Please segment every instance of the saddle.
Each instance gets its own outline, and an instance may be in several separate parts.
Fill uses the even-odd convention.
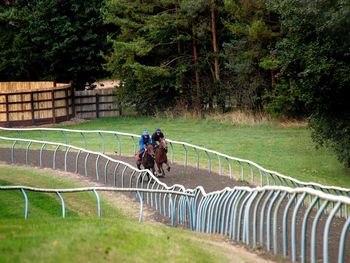
[[[135,161],[137,162],[138,161],[143,157],[144,157],[147,151],[147,149],[145,149],[145,152],[144,150],[141,158],[140,155],[140,151],[138,151],[135,155]]]
[[[139,150],[135,155],[135,160],[136,162],[140,160],[139,154]]]

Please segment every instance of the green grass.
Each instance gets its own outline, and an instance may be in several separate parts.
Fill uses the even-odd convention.
[[[344,167],[336,158],[334,153],[324,148],[316,149],[314,144],[311,139],[308,127],[288,128],[282,128],[272,124],[256,125],[252,126],[236,125],[206,120],[191,120],[177,119],[173,120],[144,118],[136,117],[127,117],[115,118],[103,118],[73,126],[69,126],[69,128],[83,129],[94,129],[118,131],[140,134],[146,128],[152,131],[157,127],[161,127],[168,138],[183,141],[215,150],[233,156],[253,161],[267,169],[276,171],[289,176],[305,181],[311,181],[329,185],[335,185],[345,187],[350,187],[350,170]]]
[[[45,188],[70,188],[83,186],[79,182],[73,183],[65,179],[61,176],[56,178],[53,173],[48,171],[45,173],[38,173],[27,168],[0,166],[0,185],[20,185]],[[47,193],[27,191],[26,192],[29,202],[29,211],[28,216],[31,220],[33,218],[35,219],[43,217],[61,217],[61,203],[58,197],[55,193]],[[88,192],[84,192],[80,193],[62,193],[65,202],[66,212],[66,216],[71,217],[97,215],[97,208],[95,194]],[[22,193],[19,191],[0,191],[0,218],[22,218],[24,215],[24,199]],[[111,216],[118,215],[118,211],[105,202],[102,202],[103,213]]]
[[[197,237],[191,237],[191,233],[184,231],[157,226],[144,223],[140,224],[124,219],[114,219],[108,218],[99,220],[91,218],[80,218],[78,219],[60,219],[40,220],[33,222],[6,220],[1,220],[0,232],[1,236],[0,257],[0,262],[118,262],[223,262],[228,261],[227,255],[221,255],[219,251],[215,251]]]
[[[146,127],[151,133],[158,127],[162,128],[168,138],[186,142],[212,149],[232,156],[250,160],[266,168],[303,181],[310,181],[328,185],[350,187],[350,170],[338,162],[334,153],[324,148],[316,149],[310,137],[310,130],[306,127],[297,127],[283,128],[273,124],[249,125],[236,125],[210,120],[159,119],[140,117],[114,117],[110,118],[103,118],[75,125],[65,126],[56,126],[66,128],[88,130],[106,130],[126,132],[141,134]],[[95,134],[87,137],[88,148],[101,151],[101,138]],[[117,151],[116,138],[106,136],[106,147],[112,147],[107,151]],[[77,134],[68,138],[69,142],[79,146],[84,146],[81,136]],[[45,135],[45,139],[62,141],[62,134],[57,133],[50,135]],[[123,148],[123,152],[132,153],[132,148],[128,137],[127,149]],[[39,138],[44,136],[39,134],[27,133],[27,138],[36,136]],[[207,164],[205,155],[201,154],[202,163]],[[182,155],[175,160],[182,162],[184,157]],[[176,147],[176,151],[183,152],[182,147]],[[190,158],[191,165],[195,163],[194,157]],[[214,168],[218,165],[213,155],[214,161]],[[234,168],[239,172],[238,167]]]
[[[23,220],[23,198],[18,191],[0,191],[0,262],[226,262],[230,261],[231,254],[230,249],[216,242],[209,241],[209,236],[175,228],[168,227],[155,223],[144,222],[140,225],[137,220],[124,216],[116,206],[103,198],[103,204],[104,212],[102,218],[98,219],[97,215],[89,215],[92,211],[96,212],[96,201],[88,194],[81,194],[68,198],[64,195],[69,210],[66,219],[60,218],[60,204],[58,198],[48,194],[29,193],[29,220]],[[55,177],[52,172],[32,171],[28,168],[20,168],[0,166],[0,185],[15,185],[20,184],[42,187],[73,187],[82,186],[82,184],[65,177]]]

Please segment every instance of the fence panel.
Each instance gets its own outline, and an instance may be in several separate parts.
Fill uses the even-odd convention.
[[[75,109],[76,117],[89,119],[94,118],[104,117],[111,116],[119,116],[119,110],[116,106],[114,100],[114,96],[113,92],[116,89],[112,88],[110,89],[99,89],[91,90],[75,91]]]
[[[47,123],[54,123],[61,121],[69,120],[74,115],[73,94],[71,84],[63,84],[52,82],[0,82],[0,125],[10,127],[20,125],[31,125]]]

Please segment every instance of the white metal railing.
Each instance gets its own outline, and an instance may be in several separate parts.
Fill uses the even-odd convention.
[[[162,182],[148,170],[140,170],[125,162],[114,159],[102,153],[86,150],[75,146],[59,143],[44,141],[24,139],[0,137],[0,142],[6,141],[12,143],[9,153],[4,153],[4,148],[0,153],[0,160],[14,163],[21,162],[27,165],[31,164],[30,159],[37,155],[38,161],[36,165],[40,167],[47,166],[57,170],[59,166],[65,171],[69,171],[68,167],[71,166],[71,172],[78,173],[78,161],[82,159],[83,163],[81,173],[86,176],[90,173],[95,180],[106,184],[110,181],[116,188],[118,180],[121,189],[145,189],[148,191],[140,190],[139,192],[149,205],[159,211],[164,217],[168,217],[172,220],[176,218],[171,215],[172,211],[170,207],[170,199],[174,200],[171,206],[178,207],[182,205],[183,209],[187,209],[187,213],[180,209],[176,210],[178,217],[176,217],[178,224],[189,224],[193,221],[189,221],[186,215],[190,212],[190,206],[193,201],[194,190],[190,189],[185,189],[185,187],[179,184],[168,186]],[[49,163],[44,164],[45,158],[43,157],[48,157],[49,151],[51,154]],[[31,150],[34,144],[38,145],[40,150]],[[181,195],[177,195],[173,198],[170,196],[176,192],[184,193]],[[19,159],[16,155],[17,151],[22,151],[22,155]],[[57,156],[61,153],[62,160],[60,164]],[[199,192],[206,193],[201,186]],[[51,146],[54,150],[47,150]],[[22,147],[24,143],[28,144],[24,147]],[[172,225],[177,222],[172,221]],[[89,167],[93,164],[93,168]]]
[[[320,190],[324,192],[339,195],[350,196],[350,189],[336,186],[327,186],[313,182],[304,182],[299,180],[279,173],[271,170],[266,169],[252,161],[230,156],[216,151],[184,142],[167,139],[170,145],[170,158],[173,163],[175,160],[175,154],[176,154],[174,146],[179,146],[183,149],[183,153],[177,154],[177,159],[183,157],[185,166],[188,166],[189,154],[189,149],[193,149],[195,165],[198,169],[201,165],[200,158],[200,152],[204,152],[207,159],[207,168],[210,173],[212,170],[212,164],[215,159],[218,168],[218,173],[222,175],[224,159],[226,161],[228,168],[228,175],[232,178],[234,173],[233,168],[236,163],[239,168],[237,172],[240,173],[240,180],[255,184],[255,179],[258,174],[260,186],[267,185],[276,185],[296,187],[308,187]],[[80,135],[86,150],[88,147],[88,143],[86,138],[87,134],[96,134],[100,139],[100,147],[102,153],[106,152],[106,136],[111,135],[115,137],[115,143],[117,144],[118,152],[121,156],[123,147],[121,137],[129,138],[129,147],[132,142],[132,154],[135,154],[137,150],[137,142],[139,135],[129,133],[112,131],[92,130],[79,130],[56,128],[22,128],[24,129],[6,128],[0,127],[0,130],[15,132],[19,139],[24,132],[38,131],[43,138],[45,138],[45,132],[58,132],[60,136],[62,136],[65,143],[68,144],[70,134]],[[69,143],[77,144],[77,138],[74,138],[75,139]]]
[[[93,176],[98,181],[104,178],[105,185],[111,176],[114,184],[119,177],[121,188],[104,188],[109,190],[122,189],[131,189],[136,192],[141,203],[144,199],[150,206],[157,208],[164,217],[170,218],[172,225],[179,224],[184,225],[195,231],[228,235],[232,240],[244,242],[248,245],[263,246],[270,252],[271,248],[275,254],[281,253],[286,257],[291,250],[290,258],[295,261],[307,262],[306,256],[310,254],[310,262],[318,261],[317,244],[321,243],[323,248],[321,256],[324,262],[337,258],[339,262],[345,262],[347,248],[346,243],[350,225],[350,220],[348,211],[350,200],[347,196],[336,196],[321,191],[308,188],[294,188],[279,186],[268,186],[251,188],[238,186],[208,193],[200,186],[195,189],[186,189],[181,185],[168,186],[160,181],[148,170],[139,170],[124,162],[116,160],[104,154],[66,144],[35,140],[0,137],[0,141],[11,142],[10,153],[0,152],[0,159],[14,163],[21,161],[30,164],[29,159],[35,155],[39,155],[38,166],[45,166],[45,160],[50,162],[47,164],[57,170],[59,165],[56,157],[61,154],[62,167],[66,171],[78,172],[77,159],[84,159],[84,166],[81,173],[87,175],[88,164],[94,164]],[[329,233],[333,225],[341,226],[338,231],[340,236],[338,240],[329,242],[332,237]],[[71,190],[59,189],[44,189],[57,193],[62,203],[63,197],[59,194]],[[15,190],[20,188],[26,200],[25,190],[40,190],[23,186],[14,186]],[[312,224],[311,235],[307,235],[307,223]],[[38,144],[40,150],[31,151],[32,144]],[[103,178],[99,176],[101,166],[104,173]],[[150,176],[151,180],[145,181],[146,174]],[[320,222],[323,217],[326,223],[322,226]],[[19,159],[18,154],[25,155],[25,158]],[[97,188],[81,188],[85,189],[94,189],[97,194]],[[55,150],[48,150],[49,146]],[[333,251],[338,251],[335,256]],[[277,242],[282,239],[282,243]]]
[[[188,194],[181,192],[177,191],[165,190],[143,189],[137,188],[128,188],[106,187],[90,187],[68,188],[55,189],[45,188],[41,188],[25,186],[0,186],[0,191],[19,190],[22,192],[25,201],[24,214],[24,218],[27,219],[29,210],[29,203],[28,196],[25,191],[37,192],[52,193],[56,193],[60,200],[61,204],[62,217],[65,218],[66,214],[65,202],[62,194],[65,193],[93,192],[96,196],[97,204],[98,217],[102,217],[101,200],[98,191],[125,192],[135,192],[137,196],[140,203],[139,216],[139,222],[142,223],[143,211],[143,199],[141,193],[154,193],[168,195],[169,207],[169,213],[171,221],[174,225],[175,219],[175,212],[178,208],[179,211],[187,208],[178,204],[177,208],[173,200],[172,195],[177,196],[187,196],[193,197],[193,194]]]
[[[345,252],[349,250],[349,239],[348,234],[350,226],[350,219],[348,211],[350,201],[349,197],[333,195],[309,188],[294,188],[279,186],[268,186],[252,188],[238,186],[233,188],[227,188],[204,195],[197,206],[196,217],[196,231],[228,235],[233,241],[242,242],[253,247],[264,246],[266,250],[291,258],[293,262],[297,261],[314,263],[319,261],[326,262],[348,262],[350,258],[349,252],[345,260]],[[340,235],[330,235],[330,230],[333,226],[333,231],[339,231]],[[308,224],[312,224],[311,234],[307,235]],[[317,249],[317,244],[322,244],[322,254]],[[321,217],[326,224],[321,225]],[[340,219],[345,215],[345,220]]]

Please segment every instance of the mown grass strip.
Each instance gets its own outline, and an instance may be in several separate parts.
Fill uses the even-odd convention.
[[[122,215],[116,205],[111,203],[103,197],[103,206],[109,213],[104,213],[100,219],[95,215],[89,215],[80,211],[77,207],[83,207],[84,211],[93,211],[96,206],[95,201],[88,196],[84,196],[78,199],[75,195],[70,202],[69,216],[63,220],[60,216],[59,201],[47,194],[39,193],[31,193],[29,197],[33,214],[25,221],[22,216],[23,198],[19,192],[0,191],[0,262],[155,262],[235,262],[240,261],[251,262],[255,260],[264,261],[244,251],[238,251],[232,246],[226,245],[222,242],[216,242],[215,238],[181,229],[167,227],[158,223],[145,222],[139,225],[136,217],[132,218]],[[31,168],[0,166],[0,184],[5,185],[25,184],[40,187],[75,187],[89,184],[68,178],[68,174],[57,176],[49,170],[35,170]],[[76,207],[71,206],[76,203]],[[235,255],[234,260],[231,255]]]

